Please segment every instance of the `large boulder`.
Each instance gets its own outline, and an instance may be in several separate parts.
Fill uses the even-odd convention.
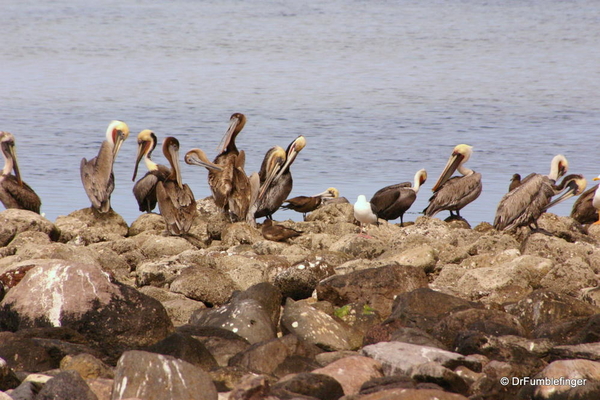
[[[168,356],[140,351],[127,351],[121,357],[116,367],[114,385],[111,400],[118,400],[130,398],[142,398],[146,400],[181,399],[194,400],[217,400],[218,396],[215,386],[207,372],[185,361]]]
[[[38,327],[68,327],[83,334],[89,341],[105,351],[116,355],[122,348],[150,345],[166,337],[173,329],[172,323],[160,302],[127,286],[111,281],[110,277],[97,266],[67,262],[60,260],[41,261],[27,273],[18,285],[11,289],[0,304],[0,328],[13,331],[25,328]]]
[[[6,246],[17,234],[28,231],[36,231],[45,233],[52,240],[58,240],[60,232],[56,225],[45,218],[38,214],[28,210],[8,209],[0,213],[0,247]]]
[[[121,216],[112,210],[106,213],[100,213],[91,207],[78,210],[71,213],[67,216],[60,216],[56,219],[55,224],[60,231],[60,241],[65,243],[72,241],[78,244],[87,244],[104,241],[117,240],[127,235],[129,229],[127,224]]]

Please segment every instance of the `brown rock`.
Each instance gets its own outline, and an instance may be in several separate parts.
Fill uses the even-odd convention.
[[[361,386],[369,380],[383,376],[380,363],[372,358],[361,356],[350,356],[331,363],[324,367],[314,370],[313,373],[327,375],[337,380],[342,386],[345,395],[350,395],[359,393]]]

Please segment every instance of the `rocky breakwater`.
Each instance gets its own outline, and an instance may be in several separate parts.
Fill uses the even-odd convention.
[[[217,213],[210,199],[198,201],[198,217],[189,235],[182,237],[165,236],[163,219],[157,214],[143,214],[129,227],[115,212],[102,216],[87,208],[52,222],[24,210],[7,210],[0,213],[0,399],[252,399],[557,399],[600,399],[600,245],[600,226],[582,227],[570,218],[544,214],[538,223],[547,232],[504,234],[484,223],[472,228],[463,221],[448,222],[422,217],[404,227],[391,223],[368,227],[368,235],[360,235],[349,204],[331,204],[314,211],[305,222],[278,222],[304,233],[283,243],[265,240],[259,230],[242,223],[232,224]]]

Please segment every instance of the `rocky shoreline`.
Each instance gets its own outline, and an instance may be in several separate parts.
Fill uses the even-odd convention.
[[[186,237],[165,236],[162,216],[145,213],[129,226],[114,211],[102,216],[91,209],[78,210],[53,222],[29,211],[9,209],[0,213],[0,400],[82,399],[99,400],[140,399],[333,399],[356,400],[403,399],[600,399],[600,225],[582,226],[570,218],[547,213],[539,219],[540,232],[501,233],[485,222],[473,228],[463,221],[445,222],[435,218],[418,217],[415,223],[371,225],[367,235],[359,235],[351,204],[330,204],[317,209],[303,222],[278,222],[304,233],[283,243],[265,240],[260,231],[244,223],[228,223],[209,198],[198,201],[198,218]]]

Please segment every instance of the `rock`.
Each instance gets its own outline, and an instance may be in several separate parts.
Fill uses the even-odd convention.
[[[453,371],[443,366],[436,362],[429,362],[423,364],[415,365],[409,369],[408,374],[411,378],[418,382],[429,382],[434,383],[447,390],[455,393],[466,394],[468,393],[469,386],[465,380]]]
[[[53,360],[50,355],[44,347],[36,343],[33,339],[24,337],[11,332],[0,332],[0,356],[12,370],[19,371],[40,372],[58,367],[58,363]]]
[[[344,236],[337,241],[330,247],[330,251],[341,252],[356,258],[362,258],[373,259],[385,252],[385,245],[379,239],[360,236],[353,234],[349,234]]]
[[[231,400],[273,400],[279,400],[279,398],[273,396],[269,396],[270,390],[269,378],[264,375],[249,374],[244,376],[231,392],[228,399]]]
[[[443,343],[436,339],[431,335],[424,331],[418,328],[402,327],[397,329],[391,333],[390,341],[395,341],[407,343],[424,346],[434,347],[442,349],[447,350]]]
[[[427,278],[424,272],[420,269],[408,266],[402,266],[394,263],[386,266],[358,271],[345,275],[336,275],[321,281],[317,287],[317,296],[319,300],[326,300],[337,306],[342,306],[349,303],[364,302],[377,311],[384,317],[390,315],[395,296],[423,287],[427,287]]]
[[[18,387],[10,392],[10,395],[7,400],[33,400],[43,387],[43,383],[28,381],[23,381]],[[5,400],[6,398],[0,397],[1,400]]]
[[[174,236],[167,236],[147,235],[145,240],[141,243],[140,250],[148,259],[156,259],[161,257],[178,255],[187,250],[195,249],[195,247],[182,237]]]
[[[550,364],[534,377],[540,380],[531,382],[527,380],[522,383],[524,386],[519,394],[520,398],[529,398],[526,396],[531,396],[536,399],[594,399],[600,397],[600,363],[587,360],[566,360],[562,361],[556,361]]]
[[[28,231],[32,231],[41,232],[47,235],[50,239],[54,241],[58,240],[60,233],[59,228],[54,224],[40,215],[31,211],[16,209],[6,209],[0,213],[0,243],[0,247],[8,245],[17,234]]]
[[[379,323],[381,323],[382,319],[378,312],[369,306],[364,304],[352,303],[339,308],[334,311],[335,316],[359,332],[364,335],[371,327]]]
[[[478,309],[468,309],[470,310],[459,311],[446,317],[439,322],[434,329],[436,338],[449,348],[453,348],[459,332],[470,331],[475,331],[495,336],[510,335],[525,336],[526,332],[519,322],[517,318],[510,314],[498,310]]]
[[[403,251],[393,250],[389,250],[378,257],[378,260],[384,260],[390,262],[395,262],[401,265],[407,265],[422,269],[425,273],[433,272],[438,260],[438,252],[433,247],[428,244],[424,244],[402,250]]]
[[[240,336],[228,330],[222,328],[208,327],[203,327],[191,325],[184,325],[177,328],[177,331],[185,335],[189,335],[201,342],[214,358],[219,366],[224,367],[228,366],[230,359],[237,354],[247,349],[250,345],[248,341]]]
[[[97,396],[98,400],[110,400],[111,396],[112,390],[114,383],[113,379],[94,378],[96,379],[90,379],[86,380],[87,383],[91,391]]]
[[[326,375],[332,377],[341,384],[345,395],[350,395],[357,394],[364,383],[372,379],[383,376],[382,368],[379,362],[368,357],[360,356],[345,357],[329,364],[325,367],[314,370],[313,373]]]
[[[215,327],[227,329],[248,340],[251,344],[266,340],[273,339],[276,335],[276,330],[275,325],[271,319],[271,314],[257,300],[251,299],[244,299],[238,300],[234,298],[231,303],[216,309],[212,309],[200,310],[192,315],[190,319],[190,324],[198,326]]]
[[[263,240],[261,233],[256,229],[244,222],[237,222],[239,223],[228,224],[223,231],[221,239],[224,245],[229,246],[229,247],[241,244],[249,244],[251,245],[259,241]]]
[[[201,368],[205,371],[209,371],[219,366],[212,355],[201,342],[189,335],[176,332],[159,342],[147,348],[149,352],[172,356],[179,359]]]
[[[267,281],[269,268],[267,264],[257,257],[250,257],[238,255],[231,255],[224,257],[216,257],[210,260],[209,265],[220,272],[226,274],[237,289],[242,290],[248,289],[250,286]]]
[[[387,377],[396,374],[408,374],[411,367],[431,362],[436,362],[445,367],[452,369],[460,365],[465,366],[474,370],[481,369],[481,365],[472,365],[477,363],[464,357],[463,355],[435,348],[398,342],[382,342],[375,344],[366,346],[360,351],[365,355],[374,359],[381,363],[383,372]]]
[[[432,399],[439,400],[467,400],[467,398],[459,394],[451,393],[446,392],[440,389],[406,389],[402,388],[400,389],[391,389],[366,395],[360,397],[360,400],[428,400]]]
[[[387,320],[397,320],[406,326],[419,328],[428,333],[432,333],[433,329],[443,318],[452,313],[481,306],[478,304],[447,294],[424,287],[420,288],[400,294],[394,299],[392,313]]]
[[[270,283],[266,282],[262,282],[254,285],[241,292],[234,292],[232,297],[235,301],[239,301],[247,299],[252,299],[258,301],[262,307],[270,316],[273,326],[278,326],[280,317],[282,298],[282,293],[277,287]]]
[[[289,297],[295,300],[299,300],[310,297],[315,289],[319,281],[335,274],[333,265],[323,260],[322,256],[316,256],[313,258],[297,263],[277,274],[274,279],[274,283],[280,290],[285,298]]]
[[[310,222],[317,221],[322,221],[329,225],[345,222],[348,223],[353,223],[354,219],[353,204],[326,204],[320,207],[311,213],[306,217],[306,221]]]
[[[220,270],[202,265],[204,266],[192,266],[182,270],[180,274],[172,283],[170,288],[172,292],[182,294],[191,299],[202,302],[209,306],[225,304],[234,290],[240,289],[227,274]]]
[[[541,325],[546,324],[554,324],[559,321],[590,316],[600,312],[600,308],[596,307],[570,296],[564,294],[560,294],[547,290],[536,290],[513,307],[509,308],[509,312],[518,318],[521,323],[528,331],[532,331]]]
[[[272,387],[272,392],[276,394],[278,389],[282,389],[290,392],[313,397],[322,400],[336,400],[343,396],[344,396],[344,390],[337,380],[327,375],[315,373],[301,373],[286,379],[280,381]]]
[[[60,369],[64,371],[67,370],[72,370],[77,372],[84,379],[94,379],[99,378],[112,379],[114,375],[113,371],[104,362],[89,354],[83,353],[72,356],[70,355],[65,356],[60,363]]]
[[[172,256],[174,257],[164,258],[156,261],[154,260],[145,262],[138,266],[135,273],[136,275],[136,286],[140,287],[143,286],[151,285],[159,287],[170,285],[175,279],[181,275],[182,271],[196,265],[195,263],[191,264],[182,262],[178,256]]]
[[[586,343],[575,345],[565,345],[552,347],[550,350],[550,356],[552,360],[569,359],[585,359],[593,361],[600,361],[600,342],[595,342],[593,343]]]
[[[172,357],[140,351],[126,351],[119,360],[115,372],[114,388],[111,400],[126,399],[130,397],[139,397],[145,400],[181,399],[198,400],[218,400],[217,391],[209,375],[200,368],[181,360]]]
[[[290,355],[290,351],[280,339],[276,338],[269,340],[256,343],[245,350],[235,355],[228,363],[232,366],[240,367],[258,374],[263,374],[272,375],[277,368],[284,362],[286,358]]]
[[[81,376],[75,371],[69,371],[71,370],[61,372],[46,383],[35,398],[37,400],[71,399],[74,400],[98,400],[98,399]]]
[[[4,359],[0,358],[0,391],[4,391],[15,388],[20,385],[20,381]]]
[[[162,305],[157,301],[138,292],[133,288],[111,281],[108,275],[95,266],[75,263],[69,263],[59,260],[50,260],[38,264],[35,268],[31,269],[19,284],[11,289],[0,304],[0,324],[4,330],[15,330],[31,327],[41,327],[58,326],[69,327],[81,333],[96,346],[107,351],[118,353],[123,347],[149,345],[167,336],[173,327]],[[36,293],[35,299],[31,297],[31,293]]]
[[[99,259],[99,255],[89,247],[67,245],[63,243],[51,243],[44,246],[31,245],[33,246],[25,246],[16,253],[20,258],[29,260],[38,259],[53,260],[51,259],[101,266]]]
[[[563,293],[576,296],[580,290],[584,288],[598,285],[599,282],[594,271],[588,263],[583,258],[575,257],[564,262],[556,263],[554,267],[544,276],[540,283],[540,287],[559,293]]]
[[[143,213],[133,222],[129,228],[128,236],[135,236],[141,233],[145,232],[149,232],[155,235],[160,235],[165,229],[165,225],[163,217],[159,214],[153,213]]]
[[[73,212],[66,216],[60,216],[56,219],[55,224],[60,231],[60,236],[59,240],[64,243],[72,241],[81,244],[87,244],[104,241],[116,240],[120,239],[128,234],[128,227],[123,218],[111,209],[108,213],[101,214],[92,208],[85,208]]]
[[[0,269],[0,286],[2,286],[7,290],[17,285],[23,278],[28,271],[37,265],[38,260],[30,260],[28,261],[24,261],[12,263],[8,266]]]
[[[206,309],[204,303],[190,299],[181,294],[175,293],[159,288],[152,286],[145,286],[139,289],[140,292],[156,299],[161,302],[175,327],[184,325],[188,323],[191,317],[196,310]]]
[[[326,313],[316,309],[301,301],[296,302],[291,299],[288,299],[284,308],[281,320],[281,324],[288,332],[292,333],[301,339],[329,351],[344,350],[349,350],[353,347],[348,330]]]

